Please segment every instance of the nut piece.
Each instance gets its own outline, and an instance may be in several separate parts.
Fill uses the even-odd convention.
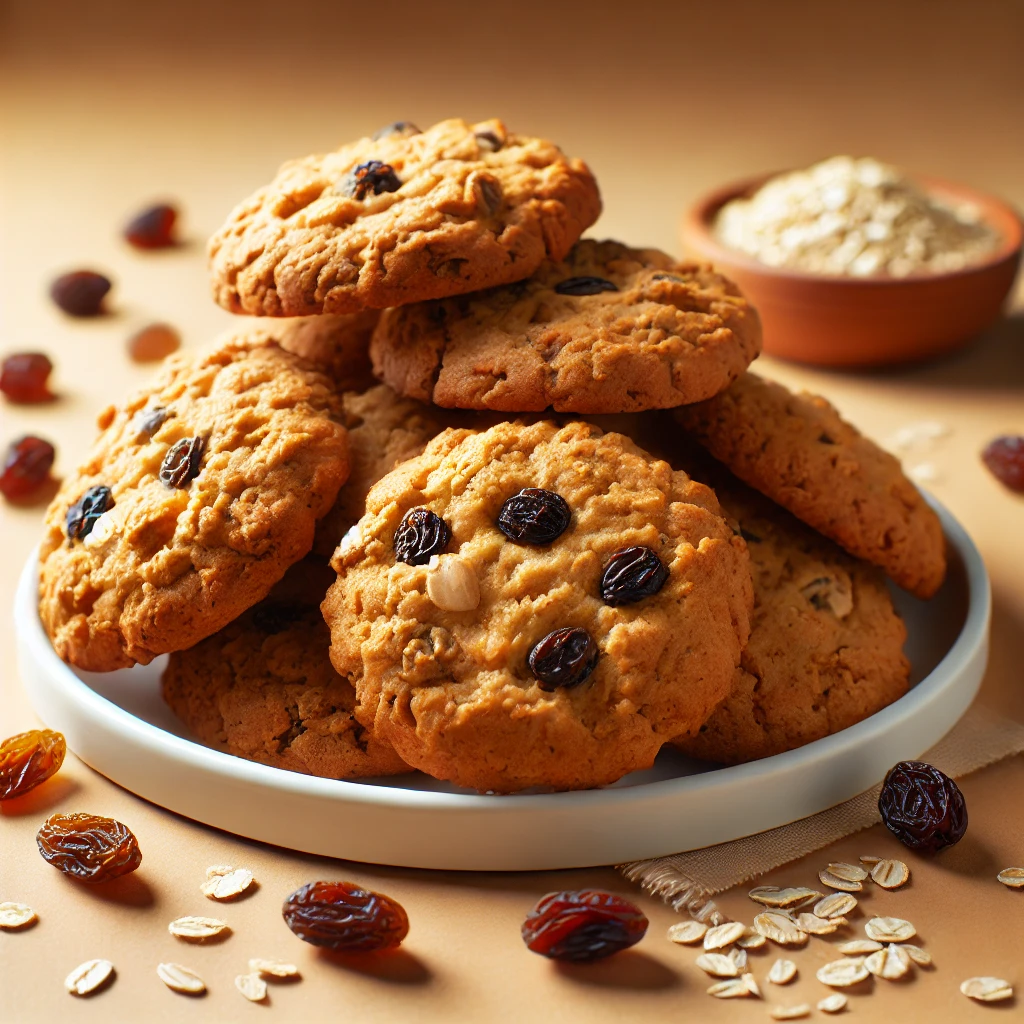
[[[866,957],[864,965],[872,974],[887,980],[895,980],[902,977],[910,971],[910,959],[905,950],[891,942],[886,948],[875,952]]]
[[[300,972],[296,965],[281,961],[257,958],[251,958],[247,964],[251,972],[278,978],[291,978],[300,976]]]
[[[159,963],[155,971],[162,982],[174,991],[185,994],[197,995],[206,991],[205,984],[198,974],[177,963]]]
[[[1017,889],[1024,888],[1024,868],[1016,867],[1010,867],[999,872],[997,876],[998,881],[1007,887]]]
[[[713,952],[706,952],[696,958],[695,963],[700,969],[713,976],[726,978],[737,977],[740,973],[734,961],[725,954]]]
[[[231,930],[226,923],[217,919],[199,916],[185,916],[172,921],[168,926],[168,930],[172,936],[189,941],[201,942],[220,935]]]
[[[859,983],[870,977],[870,973],[866,968],[863,957],[856,957],[829,962],[817,970],[816,977],[821,983],[831,987],[848,987]]]
[[[796,922],[798,927],[809,934],[818,935],[833,934],[839,926],[848,924],[846,918],[840,916],[826,919],[819,917],[812,913],[803,912],[797,915]]]
[[[750,891],[747,896],[752,900],[765,906],[776,908],[783,908],[806,902],[812,899],[820,898],[823,894],[819,892],[808,888],[800,887],[780,888],[772,886],[760,886]]]
[[[256,973],[236,976],[234,983],[239,992],[249,1001],[258,1002],[265,1000],[267,995],[267,985],[263,978]]]
[[[884,948],[882,943],[873,940],[865,939],[854,939],[837,945],[836,949],[844,955],[857,956],[870,954],[878,951]]]
[[[76,967],[65,979],[64,984],[66,989],[70,994],[78,996],[86,996],[95,992],[107,984],[114,974],[114,966],[110,961],[103,959],[91,959]]]
[[[858,892],[862,891],[863,887],[862,881],[847,879],[834,874],[828,870],[819,871],[819,879],[822,883],[830,888],[847,892]],[[867,877],[866,871],[864,876]]]
[[[808,934],[799,928],[791,917],[779,911],[769,911],[758,915],[754,918],[753,925],[756,931],[780,945],[804,945],[808,940]]]
[[[26,927],[34,923],[39,919],[36,913],[29,905],[15,902],[0,903],[0,928],[12,930]]]
[[[765,937],[751,928],[748,927],[745,931],[744,935],[738,939],[736,944],[741,948],[745,950],[762,948],[767,941]]]
[[[670,941],[680,944],[691,945],[696,944],[701,941],[708,930],[708,926],[699,921],[684,921],[671,926],[668,931],[668,937]]]
[[[837,892],[825,897],[813,906],[813,914],[818,917],[826,919],[840,917],[852,912],[858,905],[857,899],[850,894],[843,892]]]
[[[817,1007],[819,1011],[832,1014],[839,1013],[845,1009],[848,1001],[846,996],[841,993],[834,993],[824,998],[817,1003]]]
[[[775,1020],[791,1020],[803,1018],[810,1015],[811,1009],[808,1004],[799,1004],[791,1007],[778,1006],[774,1007],[770,1010],[770,1017]]]
[[[899,860],[884,859],[879,861],[871,868],[870,877],[876,884],[886,889],[896,889],[903,885],[909,880],[910,874],[909,867],[903,862]],[[1022,879],[1022,885],[1024,885],[1024,879]]]
[[[933,965],[933,960],[931,954],[917,945],[907,943],[902,947],[913,962],[919,966],[925,967],[929,967]]]
[[[916,935],[916,929],[909,921],[893,917],[876,917],[869,920],[865,925],[865,931],[868,937],[877,941],[885,943],[894,942],[905,942]]]
[[[230,900],[242,894],[253,883],[253,875],[248,869],[238,868],[211,876],[208,868],[208,880],[201,885],[201,892],[209,898],[217,900]]]
[[[704,949],[709,951],[723,948],[729,946],[743,936],[746,930],[746,926],[739,922],[727,922],[707,930],[703,941]]]
[[[966,996],[977,1001],[992,1002],[1013,998],[1013,988],[1007,981],[998,978],[986,976],[970,978],[961,983],[960,990]]]
[[[792,961],[787,959],[779,958],[772,965],[768,973],[768,981],[774,984],[779,985],[787,984],[795,978],[797,973],[797,965]]]
[[[480,588],[476,573],[466,560],[455,554],[432,555],[429,563],[426,584],[427,595],[437,608],[445,611],[460,612],[473,610],[480,604]]]

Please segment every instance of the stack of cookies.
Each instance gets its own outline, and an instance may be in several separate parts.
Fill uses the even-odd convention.
[[[502,123],[445,121],[424,132],[403,122],[326,155],[294,161],[234,211],[209,245],[215,299],[229,310],[264,317],[268,327],[243,331],[207,353],[170,359],[154,387],[101,415],[99,441],[50,506],[42,553],[40,614],[59,655],[81,668],[107,672],[170,654],[162,683],[168,704],[203,742],[266,764],[338,779],[418,771],[489,793],[602,786],[649,765],[668,742],[693,756],[727,764],[769,756],[846,728],[901,696],[909,685],[904,634],[884,576],[924,598],[938,590],[946,567],[940,523],[895,461],[842,420],[823,399],[791,393],[746,371],[760,350],[759,318],[734,285],[708,267],[677,262],[660,251],[580,238],[602,209],[591,171],[547,141],[510,134]]]

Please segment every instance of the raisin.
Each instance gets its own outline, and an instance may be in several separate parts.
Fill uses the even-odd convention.
[[[17,403],[36,403],[50,400],[53,396],[46,384],[53,367],[49,358],[43,353],[16,353],[5,357],[0,368],[0,391],[10,400]]]
[[[64,873],[84,882],[100,883],[112,880],[136,870],[141,863],[142,855],[135,836],[124,824],[113,819],[87,813],[53,814],[45,821],[36,836],[37,845],[44,860]]]
[[[661,590],[669,576],[669,570],[654,551],[644,546],[634,546],[621,550],[612,555],[603,572],[600,585],[601,595],[606,604],[614,607],[634,603],[654,595]]]
[[[362,889],[351,883],[318,881],[306,884],[288,896],[281,909],[286,923],[294,934],[311,944],[345,952],[362,953],[394,949],[399,946],[410,930],[408,918],[403,906],[385,895]]]
[[[915,761],[904,761],[896,764],[887,774],[880,793],[878,807],[885,825],[905,846],[920,852],[936,853],[943,848],[956,844],[966,832],[968,821],[966,803],[961,791],[954,781],[932,765]]]
[[[0,470],[0,491],[7,500],[19,500],[30,496],[47,481],[55,458],[55,450],[52,444],[35,436],[27,435],[13,441],[6,450]]]
[[[254,609],[251,618],[253,626],[262,633],[273,635],[281,632],[303,617],[303,610],[293,605],[282,602],[270,602],[262,604]]]
[[[496,152],[502,148],[505,140],[493,131],[487,130],[475,132],[475,138],[480,149],[486,152]]]
[[[66,531],[70,544],[77,539],[83,539],[91,532],[100,516],[115,505],[109,486],[99,485],[89,488],[66,512]]]
[[[103,310],[103,301],[111,287],[111,282],[108,278],[92,271],[83,271],[69,273],[58,277],[51,285],[50,293],[53,300],[64,312],[77,317],[87,317],[99,315]]]
[[[375,141],[394,136],[405,137],[410,137],[421,133],[421,131],[415,124],[405,121],[398,121],[387,125],[377,130],[370,138]]]
[[[66,741],[61,733],[45,729],[25,732],[13,736],[0,743],[0,800],[10,799],[25,794],[52,776],[61,768],[66,752]]]
[[[587,296],[609,291],[618,291],[618,287],[612,282],[600,277],[590,276],[579,276],[566,279],[558,283],[554,289],[557,294],[576,296]]]
[[[571,520],[571,510],[567,502],[557,493],[539,488],[525,488],[505,501],[497,518],[497,526],[506,537],[517,543],[539,545],[550,544],[566,530]]]
[[[178,214],[177,208],[168,204],[157,204],[145,209],[136,215],[124,228],[124,238],[136,248],[148,250],[171,247],[175,244],[173,230]]]
[[[986,446],[981,456],[985,465],[998,480],[1011,490],[1024,492],[1024,435],[999,436]]]
[[[537,643],[529,654],[528,663],[542,690],[551,692],[560,687],[567,688],[579,685],[591,674],[598,660],[599,650],[589,633],[583,627],[563,627],[550,633]]]
[[[157,406],[150,409],[141,410],[134,418],[133,425],[136,432],[134,440],[138,443],[143,443],[149,440],[166,420],[173,417],[176,413],[162,406]]]
[[[652,281],[669,281],[675,283],[686,283],[683,278],[673,274],[667,273],[654,273],[651,278]]]
[[[358,200],[363,200],[369,192],[376,195],[398,191],[402,184],[391,166],[378,160],[371,160],[357,166],[346,179],[345,188],[346,194]]]
[[[636,944],[645,935],[649,922],[644,913],[635,905],[622,897],[601,890],[586,889],[549,893],[540,900],[527,916],[522,926],[522,938],[531,951],[553,959],[577,962],[588,962],[606,957]]]
[[[162,483],[169,488],[178,489],[185,487],[198,475],[202,458],[206,445],[205,438],[198,436],[188,438],[184,438],[175,443],[166,453],[159,472],[159,477]]]
[[[162,359],[174,352],[180,347],[181,339],[177,331],[169,325],[157,323],[145,327],[130,337],[127,343],[128,354],[135,362],[148,362]]]
[[[394,535],[394,544],[395,556],[398,561],[415,566],[426,564],[434,554],[441,554],[450,542],[451,534],[447,522],[433,512],[424,508],[415,508],[406,513]]]

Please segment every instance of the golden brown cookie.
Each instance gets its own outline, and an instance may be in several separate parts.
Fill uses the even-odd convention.
[[[497,119],[472,125],[453,118],[421,132],[408,124],[398,124],[327,154],[286,162],[273,182],[240,204],[210,241],[209,253],[215,300],[230,311],[273,316],[302,316],[319,313],[351,313],[467,292],[528,277],[546,257],[561,259],[602,210],[596,182],[584,163],[567,157],[551,142],[510,133]]]
[[[99,416],[100,435],[84,463],[66,479],[48,511],[41,551],[40,616],[59,656],[82,668],[101,672],[148,662],[156,655],[193,646],[266,596],[288,567],[310,551],[316,522],[331,506],[348,472],[346,434],[338,395],[325,376],[266,338],[241,338],[207,353],[170,358],[155,383],[118,408],[110,407]]]
[[[372,386],[374,382],[369,356],[369,342],[379,317],[379,311],[371,310],[364,313],[287,318],[268,322],[266,331],[285,349],[307,360],[328,375],[339,390],[362,390]]]
[[[618,242],[584,239],[561,261],[546,261],[529,280],[475,294],[386,310],[373,335],[371,352],[375,373],[399,393],[447,407],[522,412],[548,409],[589,414],[630,412],[654,408],[667,408],[707,399],[726,388],[761,351],[761,330],[756,311],[743,299],[735,285],[706,266],[677,262],[659,250],[630,248]]]
[[[728,690],[747,634],[752,592],[745,545],[722,520],[713,492],[636,447],[628,438],[576,421],[562,427],[545,421],[529,424],[504,422],[480,432],[447,429],[419,456],[400,465],[370,489],[365,513],[332,560],[339,577],[321,606],[332,632],[331,658],[339,672],[354,683],[360,703],[355,713],[410,764],[440,778],[482,790],[509,792],[532,787],[571,789],[604,785],[651,764],[662,743],[700,726]]]
[[[410,770],[390,748],[357,722],[352,714],[356,701],[353,687],[333,670],[329,657],[330,633],[317,607],[334,576],[326,564],[307,559],[293,567],[267,598],[212,636],[187,650],[172,653],[162,678],[162,693],[169,706],[203,743],[241,757],[288,770],[337,779],[398,774]]]
[[[932,596],[942,583],[946,569],[945,542],[938,517],[902,470],[898,461],[848,424],[824,398],[805,393],[793,394],[781,385],[746,372],[726,391],[704,403],[675,410],[676,421],[735,474],[854,555],[881,566],[894,581],[923,599]]]

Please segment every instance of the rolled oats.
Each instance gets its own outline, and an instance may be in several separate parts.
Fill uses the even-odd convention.
[[[844,955],[855,956],[870,954],[880,950],[884,948],[882,943],[869,939],[855,939],[843,943],[837,944],[836,949]]]
[[[196,995],[206,991],[205,983],[200,976],[188,968],[176,963],[159,963],[156,969],[157,975],[166,986],[174,991],[185,994]]]
[[[853,957],[827,963],[817,970],[816,977],[821,983],[831,987],[848,987],[859,983],[870,977],[870,973],[866,967],[863,957]]]
[[[748,958],[747,951],[742,948],[734,948],[729,951],[728,956],[736,966],[739,972],[743,972],[747,966]]]
[[[778,911],[767,911],[755,917],[753,923],[755,930],[769,939],[781,945],[802,946],[808,941],[808,934],[800,928],[790,916]]]
[[[746,950],[762,948],[767,941],[765,937],[753,929],[748,927],[745,931],[745,934],[738,939],[736,943],[738,946]]]
[[[916,935],[916,929],[909,921],[893,917],[875,917],[866,922],[865,931],[868,937],[883,943],[907,941]]]
[[[787,959],[779,958],[772,965],[768,973],[767,978],[772,984],[781,985],[787,984],[795,978],[797,973],[797,965],[792,961]]]
[[[817,1004],[818,1010],[825,1013],[834,1014],[841,1012],[846,1008],[848,1000],[846,996],[841,993],[835,993],[823,998]]]
[[[919,966],[928,967],[933,966],[933,960],[929,952],[916,945],[906,943],[902,947],[913,962]]]
[[[709,929],[704,936],[703,945],[705,950],[710,951],[727,947],[742,937],[746,930],[746,926],[739,922],[727,922]]]
[[[1012,998],[1014,993],[1011,985],[1006,980],[987,976],[971,977],[960,984],[960,990],[966,996],[977,1001],[988,1002],[994,1002]]]
[[[1007,887],[1017,889],[1024,888],[1024,868],[1016,867],[1010,867],[999,872],[997,876],[998,881]]]
[[[668,930],[668,938],[674,943],[689,945],[700,943],[708,930],[707,924],[696,921],[685,921],[672,925]]]
[[[253,874],[246,868],[234,868],[222,873],[218,868],[218,873],[213,875],[208,872],[208,878],[201,886],[202,893],[209,898],[216,900],[230,900],[245,892],[253,882]]]
[[[899,888],[909,880],[910,874],[909,867],[903,862],[899,860],[883,859],[873,865],[870,872],[871,879],[882,888],[889,889]]]
[[[799,1004],[797,1005],[788,1007],[780,1006],[773,1007],[769,1012],[772,1019],[777,1020],[793,1020],[803,1018],[809,1016],[811,1012],[811,1007],[807,1004]]]
[[[77,967],[65,977],[64,986],[69,993],[78,996],[87,996],[102,988],[111,978],[114,972],[114,966],[109,960],[101,959],[92,959],[84,962]]]
[[[819,880],[827,887],[838,890],[848,892],[860,892],[863,888],[863,884],[861,880],[856,880],[844,878],[834,874],[828,870],[823,870],[819,872]]]
[[[26,927],[36,922],[39,918],[33,908],[26,904],[15,902],[0,903],[0,929],[14,930]]]
[[[820,918],[838,918],[852,912],[858,906],[858,901],[853,895],[843,892],[837,892],[829,895],[820,900],[813,908],[813,914]]]
[[[168,926],[168,930],[172,936],[189,941],[203,941],[223,934],[230,930],[225,922],[213,918],[198,916],[185,916],[172,921]]]
[[[289,978],[298,977],[300,972],[296,965],[286,962],[268,959],[253,958],[248,961],[249,971],[277,978]]]
[[[890,943],[883,949],[870,954],[864,961],[864,965],[872,974],[887,980],[895,980],[904,976],[909,972],[911,965],[910,957],[904,949],[897,945]]]
[[[234,983],[239,992],[249,1001],[258,1002],[265,1000],[267,995],[267,985],[263,978],[257,973],[235,976]]]
[[[707,994],[719,999],[746,997],[752,995],[745,983],[739,978],[732,978],[712,984],[706,989]]]
[[[698,956],[695,961],[696,965],[702,970],[711,975],[725,978],[736,977],[741,973],[734,961],[727,955],[721,953],[707,952]]]
[[[808,900],[820,898],[823,894],[812,889],[801,887],[782,888],[771,886],[761,886],[751,890],[747,895],[750,899],[765,906],[776,908],[785,908],[803,903]]]

